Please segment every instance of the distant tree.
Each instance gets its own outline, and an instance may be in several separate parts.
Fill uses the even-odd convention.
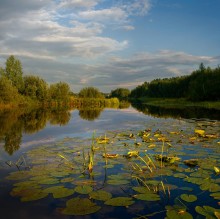
[[[80,98],[99,98],[103,99],[104,97],[102,93],[96,88],[92,87],[88,87],[81,89],[78,95]]]
[[[42,79],[39,77],[31,75],[32,76],[25,76],[24,79],[24,84],[25,88],[23,94],[26,96],[28,96],[35,100],[43,101],[47,100],[48,92],[48,86],[46,82]]]
[[[64,82],[57,82],[59,83],[52,84],[50,85],[49,92],[49,97],[51,100],[60,101],[69,101],[70,95],[70,88],[68,84]]]
[[[126,88],[118,88],[116,89],[111,91],[110,96],[111,98],[116,97],[120,100],[124,100],[128,99],[128,98],[130,94],[130,90]]]
[[[6,64],[6,65],[4,73],[6,77],[7,77],[10,81],[11,79],[12,85],[16,87],[21,94],[24,88],[24,84],[22,74],[23,76],[22,66],[21,62],[12,55],[7,59]]]

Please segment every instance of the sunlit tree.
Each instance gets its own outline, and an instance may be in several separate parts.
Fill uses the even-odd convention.
[[[103,99],[104,97],[104,96],[97,88],[93,87],[88,87],[81,89],[78,96],[81,98],[99,98]]]
[[[25,96],[28,96],[35,100],[43,101],[47,100],[48,92],[48,86],[46,82],[44,80],[37,76],[29,75],[31,76],[25,76],[24,79],[24,84],[25,88],[23,93],[24,93]]]
[[[21,62],[12,55],[7,59],[6,64],[5,70],[4,72],[6,77],[11,81],[13,86],[14,86],[19,90],[17,91],[22,92],[24,88],[23,75],[22,65]]]

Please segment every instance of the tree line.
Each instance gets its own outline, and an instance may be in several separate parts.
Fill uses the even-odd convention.
[[[73,94],[70,89],[69,85],[65,82],[60,82],[49,85],[45,80],[37,76],[31,75],[24,75],[21,62],[12,55],[6,59],[5,68],[0,67],[0,105],[26,105],[31,103],[34,104],[40,104],[46,106],[54,106],[75,105],[79,107],[83,105],[109,107],[120,104],[117,98],[106,99],[104,94],[102,94],[97,88],[91,87],[82,88],[78,94]]]
[[[184,98],[193,101],[216,101],[220,100],[220,66],[213,69],[209,67],[206,68],[203,63],[201,63],[198,70],[193,71],[190,75],[178,77],[160,79],[156,79],[150,82],[145,82],[141,85],[137,86],[137,87],[130,91],[125,88],[119,88],[115,90],[111,91],[110,96],[118,97],[120,99],[129,99],[140,98],[144,97],[149,98]]]
[[[70,88],[68,84],[64,82],[60,82],[49,85],[47,83],[45,80],[37,76],[31,75],[26,75],[24,76],[21,62],[12,55],[7,59],[5,64],[5,68],[0,68],[0,104],[13,104],[20,103],[18,104],[26,103],[30,101],[35,102],[41,102],[47,103],[51,101],[63,101],[61,102],[69,101],[70,93]]]

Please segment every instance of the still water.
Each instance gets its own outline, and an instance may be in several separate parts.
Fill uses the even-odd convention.
[[[219,151],[218,143],[220,130],[219,125],[220,112],[215,110],[209,111],[202,109],[167,110],[159,108],[142,106],[135,104],[123,109],[97,109],[93,110],[83,109],[65,110],[67,109],[45,110],[41,109],[24,111],[6,111],[0,113],[0,177],[0,206],[1,218],[112,218],[145,218],[163,218],[182,213],[189,217],[188,212],[195,217],[204,218],[199,212],[198,207],[202,208],[207,205],[217,209],[219,196],[215,200],[209,195],[220,192],[220,184],[219,175],[214,175],[213,166],[220,168]],[[156,170],[143,170],[147,166],[139,160],[126,159],[125,155],[132,151],[138,151],[143,158],[148,151],[152,159],[157,153],[171,154],[186,159],[195,158],[204,159],[210,158],[210,167],[204,167],[204,163],[200,163],[196,168],[187,168],[182,162],[178,162],[165,168],[167,172],[162,174],[158,172],[161,168],[160,163],[152,162],[151,168]],[[40,200],[25,201],[20,193],[30,193],[30,187],[39,186],[44,192],[55,186],[61,186],[73,191],[73,194],[58,198],[54,198],[50,192]],[[85,190],[102,191],[110,193],[113,198],[123,197],[130,198],[126,204],[109,204],[107,198],[102,200],[93,199],[92,191],[83,192],[78,189],[82,184],[87,186]],[[67,171],[65,175],[59,175],[46,172],[40,174],[46,177],[56,175],[58,181],[42,183],[34,181],[39,174],[34,174],[36,166],[55,169],[60,173]],[[105,144],[96,144],[97,152],[93,153],[94,164],[93,170],[88,172],[86,165],[91,155],[91,144],[99,137],[103,139],[104,135],[111,140]],[[209,178],[215,189],[196,183],[190,178],[201,168],[203,172],[204,178],[197,177],[199,181]],[[72,205],[85,202],[85,208],[95,208],[94,212],[88,212],[84,209],[79,213],[69,209],[67,203],[72,197]],[[65,166],[71,157],[74,167],[70,170],[74,170],[76,164],[84,166],[84,172],[80,166],[80,171],[73,174],[65,169],[59,169],[61,165]],[[147,200],[135,192],[144,186],[148,188],[155,200]],[[10,179],[10,173],[19,171],[32,176],[28,178],[19,178],[14,181]],[[189,204],[180,198],[182,194],[192,194],[196,196],[197,201]],[[205,131],[209,139],[204,139],[200,136],[195,136],[195,129]],[[107,151],[111,155],[115,154],[119,157],[115,159],[103,159],[102,154]],[[16,191],[22,181],[27,183],[22,190]],[[169,138],[166,143],[157,140],[165,135]],[[142,134],[146,131],[149,138],[145,141]],[[136,173],[137,168],[141,169],[141,173]],[[58,166],[52,166],[56,162],[60,162]],[[146,178],[153,180],[155,181],[150,183]],[[94,206],[89,206],[91,199]],[[218,210],[213,210],[212,214],[214,215]],[[74,182],[70,181],[70,178],[74,178]],[[177,205],[182,207],[173,209]],[[145,195],[150,196],[147,191]]]

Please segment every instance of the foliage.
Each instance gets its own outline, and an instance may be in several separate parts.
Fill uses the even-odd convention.
[[[118,88],[116,89],[111,91],[110,96],[111,97],[116,97],[120,100],[124,100],[128,99],[128,98],[130,94],[130,90],[125,88]]]
[[[50,85],[49,92],[49,96],[51,100],[60,101],[69,101],[70,95],[70,88],[68,84],[64,82],[60,82]]]
[[[23,78],[22,77],[23,73],[22,66],[21,62],[12,55],[7,59],[6,63],[5,72],[5,76],[11,81],[13,86],[14,86],[19,90],[17,91],[22,92],[24,88]]]
[[[130,96],[132,98],[148,97],[153,98],[186,98],[190,100],[197,101],[204,101],[208,100],[213,101],[219,100],[220,86],[219,87],[220,81],[220,67],[213,69],[209,67],[206,68],[201,62],[199,69],[191,73],[191,75],[187,76],[168,78],[160,79],[156,79],[150,82],[151,83],[145,82],[132,90]]]
[[[82,89],[81,89],[79,93],[79,97],[82,98],[99,98],[104,99],[104,97],[102,93],[96,88],[92,87],[87,87]]]
[[[47,84],[44,80],[39,77],[31,75],[29,76],[25,76],[24,79],[24,84],[25,88],[23,93],[25,96],[29,96],[31,98],[35,100],[43,101],[47,100],[47,95],[48,91]]]
[[[17,88],[13,86],[10,80],[4,76],[0,77],[0,103],[4,103],[5,104],[13,102],[18,102],[21,98],[21,97],[18,92]]]

